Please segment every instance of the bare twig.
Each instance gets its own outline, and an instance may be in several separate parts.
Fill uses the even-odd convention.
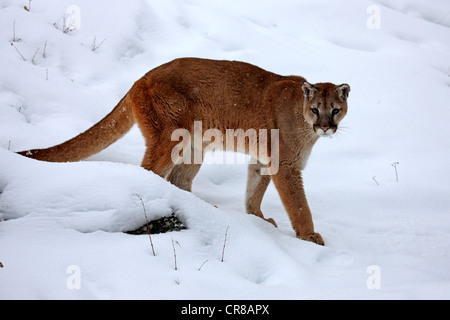
[[[174,241],[172,237],[172,244],[174,256],[174,268],[175,270],[179,269],[177,267],[176,255],[176,252],[174,244]]]
[[[63,21],[62,24],[62,31],[64,34],[68,34],[70,32],[74,30],[76,30],[71,27],[70,23],[67,23],[67,15],[64,13],[60,19],[56,22],[53,23],[53,25],[58,31],[59,29],[59,24],[62,18]]]
[[[199,272],[203,266],[207,261],[208,263],[208,259],[204,261],[198,269]]]
[[[378,186],[380,185],[376,179],[375,180],[376,176],[373,176],[372,178]]]
[[[63,17],[63,24],[62,28],[63,33],[67,34],[72,31],[74,30],[71,27],[70,23],[66,23],[68,22],[67,20],[67,16],[64,12]]]
[[[26,11],[30,12],[31,6],[31,0],[29,0],[29,6],[28,7],[24,5],[23,7]]]
[[[29,0],[29,4],[27,8],[27,6],[24,6],[24,9],[29,12],[31,11],[31,0]]]
[[[143,208],[144,214],[146,221],[147,230],[151,246],[152,250],[153,256],[156,256],[152,240],[150,231],[149,222],[148,220],[146,211],[144,203],[142,197],[140,195],[136,194],[136,195],[140,200]]]
[[[396,175],[396,180],[398,183],[398,179],[397,164],[398,166],[399,162],[393,162],[391,165],[394,167]]]
[[[44,48],[42,56],[45,60],[46,57],[46,53],[47,42],[47,40],[44,45]]]
[[[58,21],[53,23],[53,26],[58,30],[59,30],[59,26],[58,26],[61,19],[60,17]]]
[[[34,65],[35,64],[35,60],[34,62],[36,55],[40,49],[39,47],[34,54],[31,61]]]
[[[15,43],[11,42],[11,46],[15,48],[15,49],[21,57],[23,60],[24,61],[26,61],[25,57],[23,56],[14,44]]]
[[[226,229],[224,240],[222,253],[221,262],[225,261],[224,260],[224,255],[226,244],[227,238],[227,234],[229,226]]]
[[[91,49],[93,52],[97,50],[105,41],[107,39],[103,39],[97,46],[96,41],[96,37],[94,36],[93,42],[91,48]]]
[[[13,22],[13,35],[12,42],[17,42],[21,40],[16,38],[15,25],[15,19]]]

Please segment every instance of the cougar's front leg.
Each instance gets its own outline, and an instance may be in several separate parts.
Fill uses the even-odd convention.
[[[248,169],[248,176],[246,192],[246,209],[247,213],[255,215],[271,223],[276,227],[278,226],[272,218],[264,218],[263,214],[260,208],[263,196],[269,184],[271,179],[269,175],[261,175],[261,168],[265,166],[258,161],[256,164],[249,164]]]
[[[302,180],[301,171],[294,165],[288,165],[280,163],[280,165],[277,173],[271,176],[272,179],[278,191],[283,204],[288,214],[294,229],[298,238],[316,243],[320,245],[324,245],[324,241],[319,233],[315,233],[311,213],[307,202]]]

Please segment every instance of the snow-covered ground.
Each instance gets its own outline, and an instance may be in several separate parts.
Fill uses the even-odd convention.
[[[264,1],[136,0],[123,2],[103,0],[31,1],[31,9],[27,0],[0,0],[0,263],[0,299],[313,299],[320,298],[369,299],[410,299],[450,298],[450,128],[448,121],[450,95],[450,7],[447,0],[393,0],[304,1],[290,0]],[[247,61],[277,73],[302,75],[311,82],[350,83],[349,112],[338,134],[332,139],[322,139],[316,144],[303,177],[316,228],[327,243],[324,247],[296,239],[275,188],[271,183],[262,204],[264,214],[277,220],[278,228],[244,212],[246,164],[204,165],[194,183],[193,193],[187,193],[139,167],[144,150],[143,138],[136,127],[124,138],[106,150],[84,162],[59,164],[34,161],[11,152],[54,145],[82,132],[107,114],[140,76],[160,64],[184,56]],[[189,229],[151,236],[157,256],[153,256],[147,235],[136,236],[122,233],[146,222],[138,195],[142,197],[150,220],[175,212]],[[72,13],[74,30],[66,30],[64,20]],[[177,270],[173,267],[175,247]]]

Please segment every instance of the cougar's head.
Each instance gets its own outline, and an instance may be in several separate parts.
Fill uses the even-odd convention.
[[[310,124],[315,133],[322,137],[330,136],[336,132],[339,122],[343,119],[347,112],[347,98],[350,91],[350,86],[347,84],[335,85],[331,83],[320,83],[313,85],[307,82],[302,85],[304,96],[303,114],[306,122]]]

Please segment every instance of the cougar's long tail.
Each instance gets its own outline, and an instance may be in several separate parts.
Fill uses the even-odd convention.
[[[61,144],[45,149],[37,149],[18,152],[20,154],[27,157],[39,160],[53,162],[73,162],[82,160],[101,151],[119,139],[129,131],[135,122],[132,112],[130,93],[128,93],[109,114],[89,129],[75,137]]]

